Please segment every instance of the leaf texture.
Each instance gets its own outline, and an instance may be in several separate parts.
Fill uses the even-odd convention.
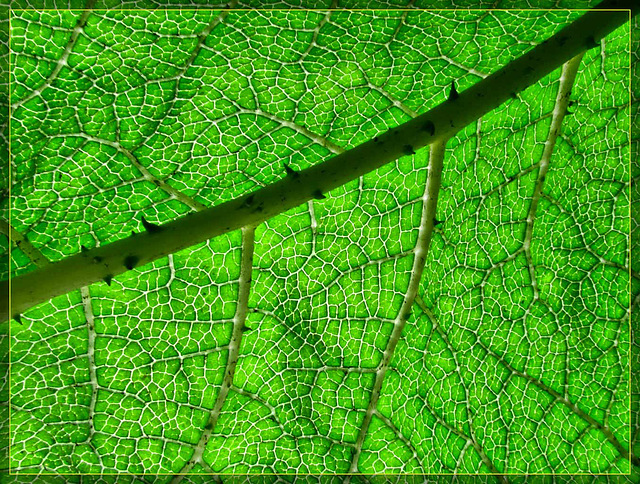
[[[630,98],[628,23],[574,61],[549,75],[440,145],[418,151],[407,145],[402,158],[254,227],[228,233],[143,266],[132,254],[122,254],[129,271],[27,310],[11,328],[11,470],[18,473],[106,473],[155,474],[164,482],[180,482],[186,474],[491,474],[507,480],[518,474],[627,474],[638,469],[637,412],[631,414],[630,368],[638,365],[630,353],[640,291],[637,262],[630,258],[639,167],[629,163],[637,138],[629,119],[637,113],[637,97]],[[11,219],[5,231],[16,230],[9,271],[14,276],[139,232],[245,195],[371,139],[467,89],[582,15],[576,11],[166,11],[12,11]]]

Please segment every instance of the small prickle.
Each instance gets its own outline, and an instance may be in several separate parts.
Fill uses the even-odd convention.
[[[407,145],[403,146],[403,153],[406,155],[415,155],[415,152],[412,146],[410,145]]]
[[[313,198],[318,200],[327,198],[325,196],[320,189],[318,189],[312,193]]]
[[[130,255],[126,257],[125,258],[123,262],[125,267],[130,270],[134,268],[140,259],[136,256],[134,255]]]
[[[295,170],[291,168],[288,164],[284,163],[284,167],[287,175],[292,177],[295,178],[299,178],[299,173]]]
[[[147,221],[143,215],[141,219],[143,226],[147,232],[152,233],[157,233],[161,231],[163,231],[162,230],[161,226],[152,223]]]
[[[451,88],[450,88],[448,100],[451,101],[452,101],[458,98],[459,96],[455,86],[455,82],[453,80],[451,83]]]
[[[423,125],[421,129],[427,132],[432,136],[435,134],[435,127],[434,123],[430,121],[426,121]]]

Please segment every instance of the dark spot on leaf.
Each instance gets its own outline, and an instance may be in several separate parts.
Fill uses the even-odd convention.
[[[568,106],[573,106],[571,105],[575,104],[575,101],[569,101]]]
[[[570,115],[575,114],[571,111],[569,111],[568,108],[565,112],[565,115]]]
[[[213,423],[211,422],[207,422],[206,426],[205,424],[205,429],[207,430],[211,430],[213,427]]]
[[[93,259],[94,263],[98,263],[102,262],[103,258],[99,256],[95,256]]]
[[[295,178],[299,178],[299,173],[290,167],[288,164],[284,163],[284,167],[287,175],[292,177]]]
[[[108,275],[103,278],[103,280],[109,287],[111,284],[111,282],[113,277],[112,275]]]
[[[409,311],[405,313],[403,317],[404,317],[405,320],[408,320],[409,319],[411,315],[411,311]]]
[[[438,220],[434,218],[433,225],[434,227],[439,225],[444,222],[439,220]]]
[[[139,261],[139,257],[138,257],[134,255],[129,255],[124,259],[123,263],[126,268],[130,270],[134,268]]]
[[[457,92],[454,81],[452,81],[451,84],[449,94],[448,101],[452,101],[457,99],[459,96],[458,92]]]
[[[320,189],[318,189],[312,193],[313,198],[318,200],[327,198],[325,197]]]
[[[161,184],[160,180],[156,179],[154,179],[153,182],[156,186],[160,186]]]
[[[247,207],[251,205],[253,205],[252,204],[254,200],[254,195],[251,195],[245,200],[243,205]]]
[[[432,137],[435,133],[435,127],[434,123],[430,121],[426,121],[422,126],[421,130],[428,132]]]
[[[415,153],[414,149],[413,149],[412,145],[404,145],[403,148],[403,153],[406,155],[414,155]]]
[[[240,331],[243,333],[244,333],[251,330],[252,329],[246,326],[243,326]]]
[[[20,314],[14,314],[13,317],[14,320],[20,324],[23,325],[22,319]]]

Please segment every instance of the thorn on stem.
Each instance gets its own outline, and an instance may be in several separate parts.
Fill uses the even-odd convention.
[[[432,136],[435,134],[435,126],[433,122],[431,121],[426,121],[423,125],[421,129],[427,132]]]
[[[284,163],[284,167],[287,175],[292,177],[295,178],[299,178],[299,173],[295,170],[291,168],[288,164]]]
[[[449,93],[448,101],[452,101],[458,98],[459,96],[455,86],[455,81],[452,81]]]
[[[132,270],[136,265],[139,261],[139,257],[138,257],[134,255],[129,255],[123,260],[124,265],[128,270]]]
[[[162,231],[162,227],[160,226],[147,221],[144,215],[142,216],[141,217],[141,221],[146,231],[150,233],[157,233]]]
[[[248,207],[252,205],[254,200],[254,195],[251,195],[247,198],[246,198],[243,204],[243,207]]]
[[[407,145],[403,146],[403,153],[406,155],[415,155],[415,152],[412,146],[413,145]]]
[[[312,193],[313,198],[317,200],[324,199],[326,198],[320,189],[316,190]]]

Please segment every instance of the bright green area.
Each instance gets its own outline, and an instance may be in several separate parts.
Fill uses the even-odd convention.
[[[427,174],[427,151],[401,159],[257,227],[248,315],[233,383],[219,414],[213,411],[225,374],[238,295],[242,246],[240,232],[230,233],[116,277],[110,287],[101,282],[30,309],[11,330],[11,467],[17,472],[170,474],[154,480],[168,482],[200,450],[203,456],[192,472],[249,473],[348,473],[357,447],[362,473],[626,473],[630,463],[620,455],[629,445],[629,306],[640,290],[637,275],[629,273],[629,181],[638,175],[629,168],[629,31],[627,25],[585,54],[572,93],[571,114],[565,118],[544,182],[537,177],[559,85],[559,69],[448,141],[435,230],[417,298],[383,380],[377,406],[370,408],[377,373],[409,284]],[[244,11],[227,13],[200,11],[93,12],[75,42],[69,42],[80,12],[14,11],[11,21],[14,180],[11,224],[51,261],[140,232],[140,215],[161,224],[191,211],[183,199],[172,197],[155,179],[206,206],[217,205],[282,178],[284,163],[301,170],[369,139],[444,101],[452,79],[462,91],[578,17],[578,12],[399,12]],[[12,274],[34,269],[24,252],[13,250]],[[530,202],[537,184],[542,184],[542,195],[534,214]],[[368,407],[373,411],[367,431],[360,437]],[[218,415],[214,429],[205,428],[211,414]]]

